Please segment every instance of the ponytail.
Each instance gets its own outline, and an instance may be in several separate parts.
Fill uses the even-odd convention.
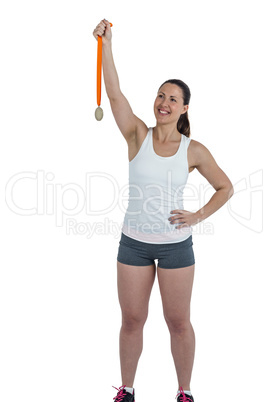
[[[186,137],[190,137],[190,124],[188,116],[188,111],[185,112],[187,113],[181,114],[181,115],[178,121],[177,125],[177,129],[180,133],[185,135]]]

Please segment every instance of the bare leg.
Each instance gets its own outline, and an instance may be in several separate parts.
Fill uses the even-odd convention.
[[[171,339],[171,348],[172,354],[174,361],[177,374],[178,382],[178,387],[182,386],[184,390],[190,390],[190,383],[193,365],[194,360],[195,346],[195,336],[193,328],[190,322],[189,323],[176,332],[177,331],[170,331]]]
[[[122,313],[122,326],[120,332],[120,358],[122,381],[122,385],[129,387],[133,387],[134,380],[139,359],[142,352],[143,344],[143,328],[148,315],[148,307],[150,295],[155,278],[156,269],[155,265],[145,266],[140,267],[123,264],[117,261],[117,271],[118,295]]]
[[[189,267],[174,269],[168,269],[158,268],[157,272],[159,284],[163,305],[164,316],[170,332],[171,340],[171,349],[177,374],[178,382],[178,387],[182,386],[186,390],[190,390],[190,384],[195,352],[195,336],[193,328],[190,321],[190,305],[194,274],[194,265]]]

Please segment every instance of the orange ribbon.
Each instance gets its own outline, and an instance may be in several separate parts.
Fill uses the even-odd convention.
[[[101,102],[101,86],[102,68],[102,36],[98,36],[97,58],[97,105],[100,106]],[[111,28],[113,26],[111,22],[110,24]]]

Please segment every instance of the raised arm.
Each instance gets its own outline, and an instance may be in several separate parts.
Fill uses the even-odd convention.
[[[97,26],[93,32],[94,36],[97,40],[98,36],[102,36],[102,53],[103,75],[107,94],[115,120],[120,130],[127,142],[131,141],[137,132],[137,128],[141,120],[135,116],[130,106],[128,101],[121,91],[120,89],[119,80],[113,58],[111,41],[112,35],[110,24],[107,20],[102,20]]]

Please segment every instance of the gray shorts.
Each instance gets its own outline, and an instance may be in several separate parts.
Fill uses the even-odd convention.
[[[154,265],[156,258],[158,261],[158,267],[170,269],[186,267],[195,264],[195,256],[194,258],[192,235],[185,240],[180,242],[164,244],[154,244],[142,242],[129,237],[122,233],[119,245],[117,259],[120,262],[124,264],[136,266],[143,266]]]

